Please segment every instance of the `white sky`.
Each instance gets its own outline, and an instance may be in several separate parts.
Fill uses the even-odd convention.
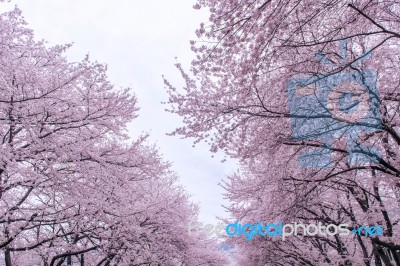
[[[35,32],[36,40],[45,39],[52,45],[56,44],[75,43],[67,55],[73,61],[81,60],[89,52],[91,60],[108,64],[110,81],[117,87],[132,87],[137,96],[140,109],[138,118],[130,129],[134,137],[144,131],[150,133],[150,142],[157,144],[165,160],[173,162],[173,169],[180,177],[180,181],[192,196],[192,200],[201,205],[200,221],[216,224],[215,216],[228,217],[221,205],[227,203],[222,196],[223,190],[217,184],[220,180],[233,171],[235,166],[233,162],[221,164],[222,155],[212,159],[207,145],[198,145],[192,149],[192,140],[185,140],[165,135],[181,124],[181,118],[164,111],[166,107],[160,103],[167,100],[162,77],[163,73],[174,84],[182,84],[179,73],[174,66],[175,57],[188,69],[189,64],[194,55],[190,49],[189,40],[196,38],[194,32],[200,22],[208,20],[208,12],[193,9],[194,0],[148,0],[144,1],[124,0],[34,0],[12,0],[8,6],[18,5],[30,26]]]

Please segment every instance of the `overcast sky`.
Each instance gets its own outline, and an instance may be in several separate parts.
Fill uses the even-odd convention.
[[[179,74],[174,65],[176,59],[188,68],[193,55],[190,49],[189,40],[196,38],[194,32],[200,22],[208,20],[208,13],[204,10],[199,11],[192,8],[195,0],[149,0],[143,1],[121,0],[116,1],[106,0],[12,0],[8,6],[11,8],[16,5],[22,10],[23,15],[35,33],[36,39],[46,39],[49,45],[71,43],[75,43],[66,56],[72,61],[82,60],[84,55],[89,53],[91,59],[108,64],[110,81],[117,87],[132,87],[138,99],[140,109],[139,116],[130,128],[131,136],[136,136],[143,132],[150,132],[150,143],[156,143],[165,159],[173,163],[173,169],[180,177],[180,182],[192,196],[192,200],[201,206],[200,219],[204,222],[217,223],[215,216],[228,216],[220,204],[227,204],[222,195],[223,191],[216,183],[235,170],[234,162],[221,163],[222,155],[212,158],[207,145],[198,145],[192,149],[192,140],[185,140],[165,135],[181,124],[181,117],[163,111],[167,107],[160,103],[167,100],[162,78],[163,74],[174,84],[183,84]]]

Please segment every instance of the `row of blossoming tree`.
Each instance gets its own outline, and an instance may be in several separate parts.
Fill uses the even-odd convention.
[[[359,0],[250,0],[236,1],[199,0],[194,8],[209,8],[211,14],[209,22],[201,24],[197,32],[198,40],[190,42],[196,56],[188,73],[180,64],[176,64],[186,82],[182,89],[176,88],[165,79],[165,83],[170,96],[168,109],[184,118],[184,125],[173,133],[209,143],[212,152],[221,151],[240,161],[240,171],[222,184],[231,203],[228,208],[233,218],[241,223],[273,222],[313,224],[347,224],[350,230],[365,226],[380,225],[383,229],[383,235],[372,234],[320,235],[311,236],[300,233],[283,241],[279,238],[258,236],[249,241],[242,237],[229,238],[237,247],[239,265],[400,265],[400,81],[400,5],[399,1]]]
[[[202,235],[189,235],[187,228],[188,220],[197,219],[198,207],[190,202],[186,193],[176,182],[177,177],[170,169],[170,165],[161,159],[156,148],[148,144],[146,135],[132,141],[127,134],[127,124],[137,116],[136,99],[130,89],[116,90],[107,79],[105,66],[87,58],[77,63],[69,63],[63,55],[70,45],[47,47],[43,41],[34,41],[32,30],[28,29],[19,9],[0,14],[0,137],[1,141],[0,158],[0,246],[6,266],[65,265],[223,265],[224,260],[215,243]]]

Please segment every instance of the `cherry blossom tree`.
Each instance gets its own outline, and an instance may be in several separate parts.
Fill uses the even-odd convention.
[[[105,65],[90,61],[88,57],[78,63],[70,63],[63,55],[70,45],[47,46],[44,41],[35,41],[32,30],[28,29],[19,9],[15,9],[9,12],[0,14],[0,135],[1,139],[0,182],[0,247],[4,252],[5,265],[99,265],[225,265],[225,260],[215,241],[204,236],[190,235],[186,226],[192,219],[197,219],[198,207],[190,202],[188,195],[176,182],[177,178],[171,170],[170,165],[159,156],[157,149],[147,143],[147,134],[133,141],[127,133],[127,124],[137,116],[137,101],[130,88],[118,90],[108,81]]]
[[[313,223],[346,223],[353,226],[380,224],[385,228],[384,236],[338,238],[296,237],[284,243],[263,239],[252,241],[233,239],[246,252],[240,265],[399,265],[398,213],[400,184],[399,131],[399,57],[400,7],[398,1],[315,1],[299,0],[277,1],[225,1],[199,0],[194,8],[210,8],[210,22],[201,24],[197,32],[198,40],[190,42],[195,56],[189,72],[178,63],[177,67],[185,81],[185,85],[181,90],[164,80],[169,94],[169,111],[183,117],[184,125],[172,133],[209,143],[212,152],[222,151],[240,161],[241,171],[228,179],[224,186],[232,205],[227,207],[236,219],[244,222],[273,221]],[[350,103],[347,111],[338,107],[340,101],[346,101],[346,93],[352,95],[359,116],[353,116]]]

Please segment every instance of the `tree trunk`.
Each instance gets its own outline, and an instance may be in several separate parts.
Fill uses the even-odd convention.
[[[72,259],[71,255],[68,255],[67,258],[67,266],[72,266]]]
[[[5,254],[5,266],[12,266],[11,258],[11,254],[10,250],[6,249]]]

